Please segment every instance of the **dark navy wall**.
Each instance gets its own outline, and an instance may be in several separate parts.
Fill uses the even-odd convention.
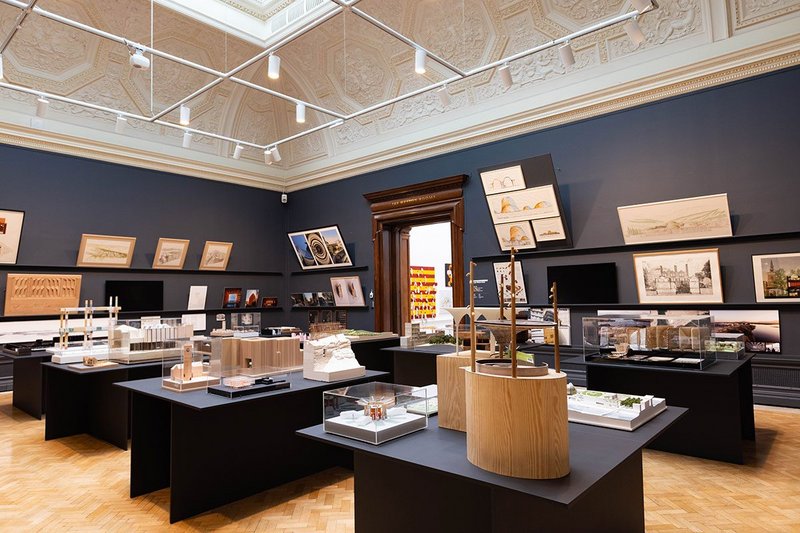
[[[617,262],[621,303],[637,304],[631,251],[589,255],[584,249],[623,244],[616,206],[727,192],[736,235],[757,235],[800,231],[798,151],[800,135],[800,69],[796,68],[617,113],[415,162],[290,194],[287,227],[291,230],[338,223],[356,265],[372,265],[371,219],[364,193],[465,173],[470,177],[464,193],[466,202],[465,258],[500,253],[476,169],[548,153],[552,154],[566,214],[574,241],[574,253],[564,256],[541,256],[523,260],[530,301],[546,303],[546,265],[612,261]],[[778,241],[730,242],[719,246],[726,303],[755,304],[750,254],[800,251],[800,233],[795,237]],[[800,313],[791,306],[781,306],[784,352],[800,356]],[[288,277],[288,292],[329,290],[328,274]],[[375,322],[371,311],[353,311],[350,315],[350,326],[371,328]],[[372,270],[359,273],[367,293],[373,286]],[[479,275],[492,278],[490,261],[479,265]],[[290,312],[291,321],[304,324],[304,312]],[[573,326],[573,342],[580,342],[580,328]],[[300,269],[295,261],[288,261],[289,269]],[[684,248],[698,247],[689,241]]]
[[[137,237],[132,268],[151,269],[158,238],[163,237],[191,239],[190,247],[184,269],[197,270],[205,240],[234,242],[228,270],[247,274],[166,273],[156,270],[145,273],[84,271],[82,297],[102,301],[106,279],[163,279],[165,283],[165,310],[186,309],[189,285],[208,285],[207,308],[221,308],[224,287],[260,288],[262,295],[279,295],[282,291],[282,276],[263,276],[256,273],[285,270],[284,241],[285,210],[278,193],[138,168],[9,146],[0,145],[0,208],[26,211],[18,265],[45,266],[75,266],[82,232]],[[0,275],[0,290],[5,290],[6,276]]]

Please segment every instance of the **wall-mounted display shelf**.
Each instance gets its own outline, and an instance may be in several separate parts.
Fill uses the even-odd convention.
[[[306,306],[302,307],[292,307],[291,310],[293,311],[308,310],[366,310],[370,309],[370,306]]]
[[[798,310],[797,304],[787,303],[783,304],[779,303],[740,303],[732,302],[730,303],[703,304],[695,303],[662,303],[652,304],[630,303],[598,304],[594,303],[588,304],[572,304],[562,303],[559,307],[578,309],[604,309],[612,310],[617,309],[621,310],[636,309],[648,310],[653,309],[687,309],[694,310],[759,309]],[[527,304],[518,304],[518,308],[527,307],[548,307],[553,304],[539,304],[529,303]]]
[[[369,266],[365,265],[363,266],[356,266],[336,267],[323,269],[303,271],[296,271],[290,272],[291,277],[292,276],[298,275],[321,274],[331,273],[365,271],[369,269]]]
[[[236,271],[228,270],[224,271],[204,270],[186,269],[182,270],[143,268],[105,268],[66,266],[40,265],[0,265],[0,271],[25,271],[48,272],[69,272],[92,273],[131,273],[140,274],[144,273],[165,274],[187,274],[220,275],[263,276],[282,276],[283,272],[273,271]]]
[[[282,311],[283,307],[257,308],[240,308],[227,308],[211,309],[189,310],[184,309],[176,310],[127,311],[122,310],[120,314],[129,318],[133,316],[144,316],[157,315],[164,316],[168,315],[199,314],[203,313],[208,314],[235,312],[251,313],[264,312]],[[0,316],[0,322],[19,321],[45,320],[58,319],[59,315],[38,315],[16,316]]]

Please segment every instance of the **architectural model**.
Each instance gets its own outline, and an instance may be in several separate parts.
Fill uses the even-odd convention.
[[[350,340],[342,334],[337,334],[313,340],[306,340],[304,344],[303,361],[303,378],[327,382],[336,380],[360,377],[365,375],[366,369],[358,363],[352,350]]]
[[[109,328],[109,360],[125,363],[133,363],[173,358],[177,358],[181,353],[183,343],[193,336],[193,328],[191,324],[182,324],[181,318],[170,319],[150,318],[152,319],[143,319],[119,321]]]
[[[104,360],[108,359],[109,349],[107,342],[95,342],[94,337],[95,333],[107,331],[104,327],[95,325],[94,316],[96,312],[108,313],[108,329],[116,323],[120,308],[117,302],[110,298],[108,306],[94,308],[92,300],[87,300],[84,307],[64,308],[60,309],[59,332],[59,341],[56,347],[49,350],[53,353],[52,362],[60,364],[66,364],[82,362],[84,356],[89,356]],[[83,325],[70,325],[70,315],[83,314]],[[70,345],[69,340],[70,334],[83,333],[83,340]]]
[[[181,362],[171,366],[167,364],[164,365],[165,375],[162,381],[162,387],[181,392],[206,388],[212,385],[216,385],[220,383],[220,378],[216,376],[210,375],[210,364],[203,361],[203,356],[192,351],[193,343],[187,343],[182,346],[180,358]]]
[[[595,391],[580,387],[575,387],[570,383],[567,388],[568,398],[569,421],[629,431],[633,431],[666,409],[666,401],[662,398],[655,398],[649,395],[641,396]]]

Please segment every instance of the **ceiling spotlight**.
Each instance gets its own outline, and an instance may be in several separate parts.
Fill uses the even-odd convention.
[[[264,152],[265,164],[267,165],[271,165],[274,161],[273,151],[270,149],[266,149]]]
[[[183,135],[182,146],[184,148],[190,148],[193,135],[190,131],[185,131]]]
[[[4,79],[3,58],[3,57],[1,53],[0,55],[0,80]]]
[[[272,156],[275,162],[280,162],[282,158],[279,152],[278,147],[276,144],[272,149]]]
[[[427,56],[427,52],[423,49],[417,48],[415,52],[415,72],[418,74],[422,74],[426,73],[426,67],[425,65]]]
[[[500,79],[502,83],[506,89],[510,89],[513,84],[513,79],[510,70],[509,65],[506,63],[500,67],[497,71],[499,75]]]
[[[436,90],[436,94],[437,94],[443,107],[449,106],[450,102],[450,97],[446,84],[440,88]]]
[[[234,150],[233,156],[233,159],[238,160],[240,159],[244,148],[241,144],[237,144]]]
[[[179,123],[184,126],[188,126],[190,124],[191,110],[189,107],[184,104],[181,104],[180,109],[180,116]]]
[[[303,102],[298,102],[296,106],[296,122],[301,124],[305,123],[306,119],[306,106]]]
[[[634,46],[638,46],[645,42],[646,38],[639,25],[635,17],[627,21],[623,26],[624,30]]]
[[[574,53],[569,41],[568,41],[558,48],[558,52],[562,63],[565,67],[570,67],[575,64],[575,60]]]
[[[643,13],[651,8],[652,4],[651,0],[631,0],[632,6],[637,10],[639,14],[643,14]]]
[[[146,70],[150,68],[151,63],[149,58],[144,55],[144,49],[137,47],[133,46],[129,46],[131,53],[129,60],[130,65],[134,68]]]
[[[271,79],[278,79],[280,74],[280,64],[281,60],[280,57],[274,54],[270,54],[268,57],[268,77]]]
[[[116,119],[115,130],[116,134],[123,134],[128,123],[127,118],[119,114]]]
[[[37,117],[42,118],[46,118],[48,111],[49,105],[49,101],[42,96],[37,98],[36,113]]]

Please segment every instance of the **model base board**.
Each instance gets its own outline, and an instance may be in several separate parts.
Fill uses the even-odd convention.
[[[217,385],[220,383],[220,379],[215,377],[207,376],[192,378],[191,380],[185,381],[178,381],[171,378],[164,378],[162,381],[162,387],[181,392],[193,390],[204,389],[210,386]]]
[[[107,360],[109,356],[109,350],[107,345],[97,346],[88,348],[78,347],[72,347],[65,349],[52,349],[47,351],[52,352],[51,362],[58,364],[65,364],[82,363],[85,356],[90,356],[100,360]]]
[[[350,418],[344,413],[336,417],[324,420],[324,428],[326,432],[375,444],[379,444],[408,434],[426,428],[426,416],[407,412],[406,413],[379,420],[373,420],[368,416],[358,413],[357,417]]]
[[[568,396],[568,421],[609,428],[631,431],[636,429],[667,409],[666,399],[649,396],[641,396],[592,391],[582,388],[574,388],[575,393]],[[626,406],[622,402],[630,404]]]
[[[238,388],[226,386],[222,384],[209,386],[207,392],[213,394],[229,398],[235,398],[240,397],[277,390],[285,389],[290,387],[290,383],[282,380],[277,380],[269,384],[257,383],[248,387]]]
[[[329,382],[362,377],[366,375],[366,368],[363,366],[359,366],[354,368],[329,372],[320,371],[316,371],[311,368],[303,368],[303,378],[318,381]]]

